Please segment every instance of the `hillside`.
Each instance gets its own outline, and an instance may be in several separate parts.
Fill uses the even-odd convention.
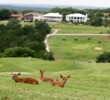
[[[11,9],[20,11],[24,10],[28,10],[39,11],[48,11],[52,8],[46,7],[34,6],[35,7],[31,6],[27,6],[23,5],[25,6],[15,5],[0,5],[0,9],[4,8],[7,9]]]
[[[1,4],[0,6],[1,10],[2,8],[11,9],[12,9],[20,11],[24,10],[28,10],[41,11],[48,11],[52,9],[53,8],[57,7],[61,8],[65,8],[70,7],[78,9],[104,9],[104,7],[96,7],[92,6],[94,7],[90,6],[75,6],[67,5],[69,6],[61,5],[43,5],[41,4],[37,5],[23,4]]]

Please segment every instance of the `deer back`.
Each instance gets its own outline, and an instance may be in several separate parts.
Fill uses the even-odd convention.
[[[32,78],[21,78],[17,77],[22,74],[21,73],[15,74],[12,73],[12,79],[16,80],[15,81],[15,82],[24,83],[35,84],[39,84],[39,83],[36,79]]]
[[[40,70],[40,78],[43,82],[47,82],[52,83],[54,80],[55,79],[44,77],[44,71]]]

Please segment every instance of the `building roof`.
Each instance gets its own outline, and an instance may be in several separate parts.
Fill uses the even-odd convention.
[[[18,17],[22,18],[24,16],[21,14],[11,14],[10,17]]]
[[[62,17],[62,15],[58,13],[50,13],[43,15],[45,16],[49,16],[58,17]]]
[[[23,15],[31,15],[29,14],[36,15],[44,15],[42,13],[30,12]]]
[[[79,13],[73,13],[75,14],[70,14],[65,16],[76,17],[83,17],[87,16]]]

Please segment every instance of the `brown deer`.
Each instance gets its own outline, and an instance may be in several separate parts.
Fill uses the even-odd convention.
[[[70,78],[70,75],[66,77],[64,77],[61,75],[60,74],[60,78],[62,78],[62,81],[56,80],[55,79],[52,83],[52,87],[53,86],[65,87],[64,86],[68,78]]]
[[[12,72],[12,79],[16,81],[15,82],[23,83],[34,84],[39,84],[39,83],[36,79],[32,78],[19,78],[18,76],[22,75],[20,74],[22,73],[14,74]]]
[[[45,71],[40,70],[40,79],[44,82],[45,82],[51,83],[55,80],[51,78],[47,78],[43,76],[43,75]]]

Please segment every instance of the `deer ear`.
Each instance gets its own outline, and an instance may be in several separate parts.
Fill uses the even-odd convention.
[[[18,73],[18,75],[21,75],[21,73]]]
[[[41,73],[44,73],[42,72],[44,71],[40,70]]]
[[[70,78],[70,75],[66,76],[69,78]]]
[[[64,78],[62,77],[64,76],[60,75],[61,78]]]

